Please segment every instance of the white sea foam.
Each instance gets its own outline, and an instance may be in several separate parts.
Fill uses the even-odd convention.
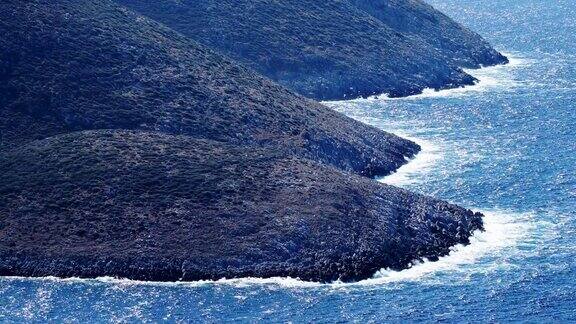
[[[530,59],[524,58],[515,53],[504,53],[509,59],[509,64],[484,67],[477,69],[465,69],[465,72],[475,77],[478,81],[473,85],[449,89],[437,90],[428,88],[423,90],[423,92],[419,94],[405,97],[391,98],[386,94],[375,95],[367,98],[360,98],[347,101],[352,102],[380,101],[383,100],[389,101],[398,100],[413,100],[433,98],[442,98],[459,97],[481,93],[497,91],[512,91],[520,86],[524,86],[524,82],[515,78],[513,71],[516,69],[528,66],[536,62]]]
[[[422,175],[432,171],[434,168],[443,157],[444,148],[441,145],[427,140],[417,139],[401,132],[395,132],[397,135],[415,142],[421,147],[421,151],[408,163],[401,167],[394,173],[385,177],[379,178],[378,181],[391,185],[402,186],[408,185],[424,179]]]
[[[41,282],[53,282],[65,284],[85,284],[89,285],[100,284],[107,284],[112,285],[120,289],[127,287],[134,286],[185,287],[194,288],[206,286],[232,286],[236,288],[240,288],[254,286],[276,286],[286,288],[305,288],[326,286],[323,283],[304,281],[297,278],[283,277],[261,278],[250,277],[246,278],[228,279],[224,278],[217,280],[186,281],[170,282],[144,281],[121,278],[107,277],[101,277],[90,279],[74,277],[68,278],[61,278],[52,276],[40,277],[5,276],[0,278],[0,280],[11,281],[20,281],[25,280]]]
[[[513,255],[518,246],[526,238],[531,235],[536,226],[534,215],[530,213],[522,214],[507,211],[494,210],[490,211],[482,211],[485,215],[484,222],[485,231],[476,231],[470,239],[471,243],[467,246],[459,245],[453,247],[450,254],[434,262],[426,261],[416,264],[408,269],[400,271],[394,271],[387,269],[382,269],[371,279],[355,283],[359,285],[371,285],[405,281],[420,281],[441,273],[456,273],[465,274],[464,278],[475,272],[486,272],[515,266],[504,261],[501,257]],[[493,258],[492,262],[479,263],[482,258]],[[466,266],[474,263],[474,268]]]

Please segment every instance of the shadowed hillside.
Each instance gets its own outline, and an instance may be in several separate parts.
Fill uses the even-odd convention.
[[[310,100],[304,99],[167,28],[133,13],[108,1],[71,0],[49,1],[3,1],[0,6],[0,149],[67,132],[91,129],[138,129],[193,136],[239,144],[262,145],[303,156],[364,175],[387,174],[405,162],[405,156],[411,157],[420,149],[413,143],[352,120]]]
[[[384,5],[385,1],[343,1],[287,0],[283,1],[261,0],[187,0],[177,1],[117,0],[121,3],[167,25],[185,35],[222,52],[303,95],[320,100],[331,100],[387,93],[391,96],[403,96],[419,93],[425,88],[441,89],[473,84],[475,80],[461,70],[459,66],[490,65],[504,63],[506,59],[487,45],[481,37],[465,30],[442,14],[419,2],[407,0],[392,1]],[[446,41],[453,36],[455,41]]]
[[[210,141],[195,140],[188,137],[125,131],[89,131],[60,136],[32,143],[0,155],[0,170],[4,170],[0,187],[0,275],[46,275],[92,277],[115,276],[146,280],[194,280],[252,276],[257,277],[288,276],[309,280],[328,281],[339,279],[347,281],[367,278],[383,267],[402,269],[415,259],[425,257],[433,259],[449,252],[449,247],[458,243],[467,243],[471,232],[481,227],[481,216],[456,206],[342,172],[311,161],[283,156],[268,150],[241,148]]]

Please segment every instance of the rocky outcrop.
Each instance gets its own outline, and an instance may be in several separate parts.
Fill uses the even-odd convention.
[[[424,257],[434,259],[449,252],[449,247],[459,243],[467,244],[471,232],[482,227],[481,215],[444,202],[385,185],[311,161],[262,149],[241,147],[187,137],[145,132],[112,130],[79,132],[34,142],[0,154],[0,275],[83,277],[114,276],[134,279],[164,281],[214,279],[252,276],[257,277],[288,276],[317,281],[356,280],[367,278],[383,267],[402,269],[413,261]]]
[[[25,1],[9,0],[0,4],[0,150],[25,144],[30,141],[68,132],[95,129],[137,129],[184,135],[227,142],[232,144],[261,146],[304,157],[367,176],[387,174],[396,169],[420,149],[416,144],[368,126],[341,115],[320,104],[299,96],[168,28],[119,6],[112,1],[70,0],[41,0]]]
[[[461,67],[474,67],[504,63],[507,59],[492,48],[479,36],[467,30],[431,7],[415,0],[347,0],[343,1],[287,0],[282,1],[264,0],[156,0],[117,0],[117,2],[142,13],[197,41],[214,48],[304,96],[320,100],[332,100],[386,93],[390,96],[405,96],[419,93],[426,88],[443,89],[473,84],[475,79],[461,70]]]

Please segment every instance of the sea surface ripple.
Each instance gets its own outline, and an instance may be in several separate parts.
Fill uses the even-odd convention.
[[[486,232],[476,232],[470,245],[455,247],[450,255],[436,262],[421,262],[404,271],[381,270],[371,279],[352,284],[335,283],[329,284],[310,283],[288,278],[259,279],[255,278],[187,283],[154,283],[102,278],[92,280],[45,278],[0,278],[0,322],[44,321],[95,322],[185,321],[189,322],[270,321],[318,322],[349,321],[508,321],[557,322],[576,321],[576,298],[574,292],[576,277],[576,45],[576,2],[569,0],[544,1],[538,0],[428,0],[431,4],[481,34],[511,58],[511,64],[471,71],[480,81],[476,86],[438,92],[430,91],[410,98],[392,99],[384,97],[326,103],[334,109],[369,124],[410,138],[421,144],[423,151],[412,161],[394,174],[380,181],[444,199],[485,213]]]

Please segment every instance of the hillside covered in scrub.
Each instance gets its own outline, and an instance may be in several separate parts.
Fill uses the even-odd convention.
[[[144,18],[110,1],[11,1],[0,6],[0,103],[0,149],[67,132],[91,129],[139,129],[186,135],[245,145],[265,145],[368,176],[388,174],[396,169],[420,149],[416,144],[368,126],[339,114],[317,103],[298,96],[251,71],[159,24]]]
[[[175,1],[119,0],[117,1],[156,20],[191,38],[220,51],[304,96],[320,100],[334,100],[386,93],[390,96],[405,96],[419,93],[426,88],[443,89],[473,84],[475,79],[462,71],[461,67],[475,67],[505,63],[507,59],[495,50],[478,35],[467,30],[420,0],[347,0],[343,1],[289,0],[280,1],[266,0],[187,0]]]
[[[451,245],[467,243],[471,232],[482,227],[481,216],[459,207],[339,171],[312,161],[279,155],[268,150],[232,146],[188,137],[129,131],[88,131],[53,137],[0,154],[0,168],[3,172],[3,180],[0,184],[0,275],[10,275],[82,277],[117,276],[135,279],[172,281],[248,277],[289,276],[306,280],[331,281],[338,279],[346,281],[368,278],[383,267],[402,269],[414,260],[424,257],[434,259],[449,252]]]
[[[108,276],[157,281],[212,279],[251,276],[290,276],[319,281],[366,279],[383,266],[401,270],[417,259],[435,259],[448,253],[451,245],[468,243],[471,233],[482,228],[482,215],[442,201],[377,183],[370,177],[392,173],[420,150],[417,144],[353,120],[277,84],[253,70],[179,32],[110,0],[10,0],[0,3],[0,223],[0,275],[82,277]]]

